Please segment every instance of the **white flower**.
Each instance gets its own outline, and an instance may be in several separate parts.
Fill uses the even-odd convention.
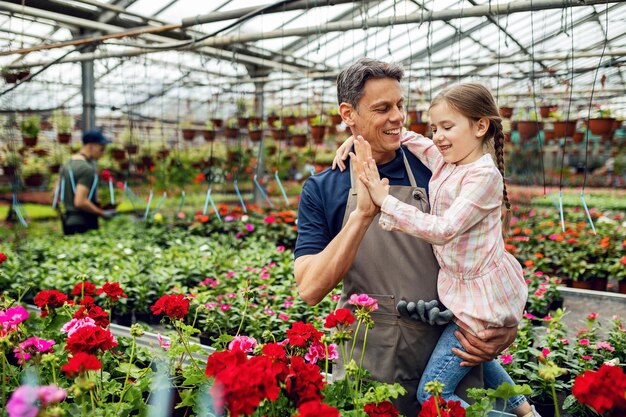
[[[199,250],[202,251],[206,251],[210,249],[209,245],[205,244],[201,245],[203,246],[200,246]]]
[[[125,253],[123,254],[129,255],[133,253],[132,249],[128,248],[124,248],[123,252]]]
[[[64,253],[60,254],[56,257],[59,259],[63,259],[67,257],[68,256]]]

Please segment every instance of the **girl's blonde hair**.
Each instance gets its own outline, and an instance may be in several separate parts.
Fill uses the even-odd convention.
[[[506,209],[503,224],[504,232],[508,231],[511,217],[511,206],[508,197],[505,178],[504,155],[504,135],[502,127],[502,119],[499,113],[499,109],[491,92],[486,86],[478,83],[463,83],[448,88],[439,93],[431,103],[431,108],[437,104],[444,102],[453,109],[474,122],[486,117],[489,121],[489,127],[483,139],[483,143],[486,144],[493,139],[496,159],[496,164],[503,178],[503,202]]]

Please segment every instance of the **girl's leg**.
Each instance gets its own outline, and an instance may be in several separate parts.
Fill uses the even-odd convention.
[[[422,405],[432,394],[425,392],[425,384],[431,381],[438,381],[444,384],[442,399],[460,401],[463,408],[469,405],[454,393],[455,389],[463,377],[468,373],[471,368],[460,366],[461,359],[450,351],[454,347],[464,350],[453,332],[459,328],[455,323],[450,322],[442,334],[430,358],[421,378],[417,393],[417,399]]]
[[[486,388],[491,388],[495,389],[504,382],[514,385],[513,381],[505,370],[496,359],[491,361],[483,363],[484,384]],[[533,412],[531,406],[523,395],[517,395],[519,396],[512,397],[507,400],[507,411],[515,413],[518,416],[525,416]]]

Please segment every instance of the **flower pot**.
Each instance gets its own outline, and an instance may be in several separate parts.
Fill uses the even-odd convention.
[[[38,187],[42,185],[44,181],[44,177],[43,174],[39,173],[35,173],[28,176],[24,178],[24,183],[26,186],[33,187]]]
[[[553,140],[555,137],[555,135],[554,130],[544,130],[544,139],[546,143]]]
[[[262,131],[260,130],[252,130],[254,131],[249,131],[249,137],[252,142],[257,142],[261,141],[262,137]]]
[[[164,148],[157,151],[157,158],[160,159],[164,159],[168,157],[170,152],[169,149],[166,149]]]
[[[262,118],[256,116],[252,116],[248,118],[248,122],[253,124],[256,125],[261,125],[262,121]]]
[[[111,154],[112,158],[117,161],[121,161],[126,159],[126,151],[123,149],[112,149]]]
[[[150,156],[143,156],[141,159],[142,164],[147,167],[148,167],[154,164],[153,158]]]
[[[555,409],[554,404],[551,398],[536,398],[530,397],[529,400],[530,404],[534,405],[537,412],[543,417],[555,417]]]
[[[517,127],[521,140],[527,140],[537,136],[542,126],[542,122],[532,121],[518,121]]]
[[[321,144],[324,142],[324,138],[326,129],[326,126],[311,126],[311,135],[314,143],[317,144]]]
[[[2,167],[4,175],[9,176],[9,177],[14,175],[16,172],[16,168],[13,166],[4,166]]]
[[[38,156],[43,157],[49,155],[49,151],[47,149],[41,148],[37,148],[32,151],[32,152]]]
[[[332,114],[334,115],[330,115],[330,119],[332,124],[336,126],[336,125],[341,124],[342,120],[342,119],[341,115],[337,114]]]
[[[267,122],[270,127],[273,127],[275,122],[279,120],[279,117],[275,115],[268,115],[267,118]]]
[[[626,294],[626,279],[624,279],[618,282],[618,292],[624,294]]]
[[[572,137],[574,143],[579,144],[583,142],[585,137],[585,132],[576,131],[573,135]]]
[[[575,134],[576,130],[576,123],[575,119],[574,121],[557,121],[553,123],[554,127],[554,134],[556,138],[571,137]]]
[[[57,135],[57,139],[58,143],[63,144],[67,144],[71,142],[71,134],[69,133],[58,133]]]
[[[547,118],[551,115],[549,114],[559,108],[557,107],[559,106],[551,105],[547,105],[543,106],[540,106],[540,114],[542,118]]]
[[[287,116],[283,117],[283,125],[286,126],[292,126],[296,124],[296,117],[294,116]]]
[[[513,111],[514,109],[511,107],[500,107],[499,110],[501,117],[504,118],[510,119],[512,117]]]
[[[605,291],[607,287],[608,278],[592,278],[584,281],[574,280],[572,282],[572,288],[584,289],[588,290],[601,291]]]
[[[129,144],[124,147],[129,155],[133,155],[137,153],[138,151],[138,145],[134,144]]]
[[[597,118],[589,120],[589,129],[593,135],[607,135],[612,133],[613,127],[615,120],[614,118]]]
[[[292,145],[298,147],[302,147],[306,146],[307,142],[307,139],[306,135],[303,135],[299,134],[297,135],[293,135],[291,138]]]
[[[53,164],[48,167],[49,172],[53,174],[59,173],[61,165],[59,164]]]
[[[33,147],[37,145],[37,141],[38,141],[37,137],[28,137],[24,136],[22,137],[24,146],[29,147]]]
[[[286,130],[284,129],[272,129],[272,135],[274,139],[275,140],[280,141],[285,140],[287,136],[286,134]]]
[[[207,142],[212,142],[215,138],[215,131],[213,130],[203,130],[201,131],[203,139]]]
[[[216,118],[211,119],[211,120],[213,124],[216,128],[221,128],[223,125],[223,119],[217,118]]]
[[[224,131],[225,138],[232,139],[238,138],[237,137],[239,133],[239,129],[238,128],[234,128],[226,127]]]
[[[428,124],[424,122],[415,122],[410,124],[409,129],[410,130],[416,133],[418,133],[422,135],[426,135],[428,131]]]
[[[181,129],[183,139],[187,141],[193,141],[193,140],[195,136],[196,132],[194,129],[186,128],[185,129]]]
[[[238,117],[238,124],[239,128],[243,129],[244,127],[245,129],[248,124],[249,120],[247,117]]]

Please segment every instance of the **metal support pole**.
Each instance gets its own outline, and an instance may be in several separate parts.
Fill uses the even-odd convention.
[[[264,116],[264,88],[265,82],[255,82],[254,105],[256,115],[263,118]],[[259,147],[257,157],[257,163],[256,174],[258,178],[263,178],[265,167],[264,136],[262,135],[261,141],[259,143]],[[263,197],[257,187],[254,187],[253,196],[253,203],[259,205]]]
[[[95,118],[96,120],[95,111],[96,107],[95,98],[95,87],[94,64],[93,60],[81,62],[82,79],[82,83],[81,87],[83,99],[82,126],[83,131],[90,130],[95,128]]]

